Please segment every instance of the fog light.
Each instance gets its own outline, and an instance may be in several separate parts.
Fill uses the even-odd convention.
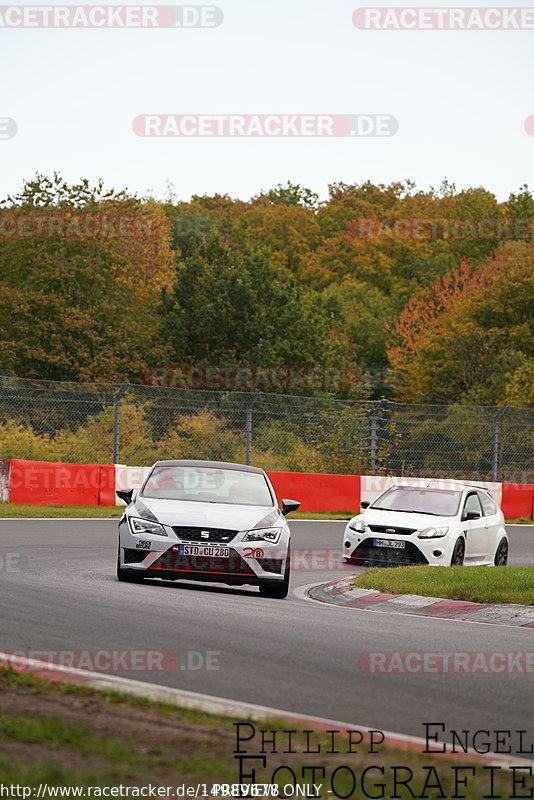
[[[443,555],[443,551],[439,550],[434,550],[433,552],[433,556],[437,558],[441,557]]]
[[[352,544],[348,541],[345,541],[344,544],[345,548],[349,548],[351,545]]]

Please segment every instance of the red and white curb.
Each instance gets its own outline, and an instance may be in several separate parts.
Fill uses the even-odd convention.
[[[238,720],[263,721],[276,718],[290,724],[304,726],[319,731],[338,731],[342,733],[358,730],[364,735],[364,741],[369,741],[369,733],[376,732],[378,727],[339,721],[218,697],[117,676],[53,664],[0,651],[0,666],[7,666],[17,672],[27,672],[51,681],[87,686],[99,691],[113,691],[123,694],[171,704],[181,708],[195,709],[210,714],[232,717]],[[513,767],[534,767],[534,761],[489,753],[481,754],[471,749],[464,753],[453,753],[448,742],[433,742],[434,746],[443,746],[444,752],[437,755],[459,761],[480,762],[484,764],[509,769]],[[379,729],[385,735],[384,744],[389,747],[421,753],[425,750],[427,744],[424,738]]]
[[[387,613],[401,613],[409,615],[441,618],[483,623],[498,624],[526,628],[534,628],[534,607],[516,604],[487,604],[415,595],[399,595],[358,588],[353,585],[353,575],[336,581],[309,588],[308,595],[313,599],[345,607]]]

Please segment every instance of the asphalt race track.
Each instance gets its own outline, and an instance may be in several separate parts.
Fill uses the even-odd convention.
[[[154,581],[139,585],[120,583],[115,578],[117,520],[89,520],[0,520],[0,633],[0,650],[170,650],[180,653],[182,666],[168,671],[120,673],[141,680],[337,720],[357,725],[422,736],[422,722],[443,722],[448,730],[529,730],[533,716],[534,678],[532,674],[467,675],[449,674],[369,674],[358,669],[358,656],[369,651],[444,651],[521,652],[534,650],[534,630],[502,626],[382,614],[323,605],[291,594],[286,601],[261,598],[256,589]],[[292,576],[292,589],[341,577],[352,571],[338,563],[343,523],[303,522],[292,522],[293,552],[299,555]],[[509,526],[512,565],[534,564],[534,527]],[[207,651],[217,651],[211,668],[186,669],[205,660]],[[16,554],[16,568],[5,569],[7,554]]]

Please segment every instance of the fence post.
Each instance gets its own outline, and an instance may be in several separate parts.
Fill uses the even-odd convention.
[[[119,390],[115,396],[114,403],[114,418],[113,435],[114,439],[113,448],[113,462],[111,463],[117,464],[119,461],[120,437],[120,414],[121,400],[128,387],[129,384],[124,383],[120,386]]]
[[[246,464],[251,466],[252,454],[252,419],[253,407],[262,394],[259,390],[252,398],[246,407],[246,423],[245,427],[246,437]]]
[[[370,458],[370,467],[372,472],[376,471],[377,463],[377,454],[378,450],[377,435],[377,417],[386,401],[383,398],[377,401],[369,413],[369,421],[370,427],[369,436]]]
[[[493,421],[492,452],[493,453],[492,460],[492,477],[493,481],[498,481],[499,461],[499,425],[500,421],[509,408],[508,404],[499,410]]]

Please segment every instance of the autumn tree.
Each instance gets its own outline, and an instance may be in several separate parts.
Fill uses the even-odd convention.
[[[86,180],[71,186],[58,175],[49,178],[39,175],[25,183],[19,194],[6,200],[0,213],[0,312],[4,321],[0,332],[0,368],[23,376],[53,379],[112,381],[135,379],[153,356],[158,344],[153,335],[157,320],[156,309],[161,288],[170,284],[173,273],[173,259],[168,236],[168,223],[160,206],[155,201],[142,201],[124,191],[105,190],[102,181],[93,186]]]
[[[534,252],[529,244],[522,242],[509,242],[500,249],[495,257],[476,267],[466,262],[436,282],[433,287],[411,300],[392,327],[392,341],[387,353],[395,373],[398,398],[409,402],[439,402],[496,405],[511,401],[527,404],[533,399],[527,378],[534,349],[534,334],[532,324],[532,309],[534,302]]]

